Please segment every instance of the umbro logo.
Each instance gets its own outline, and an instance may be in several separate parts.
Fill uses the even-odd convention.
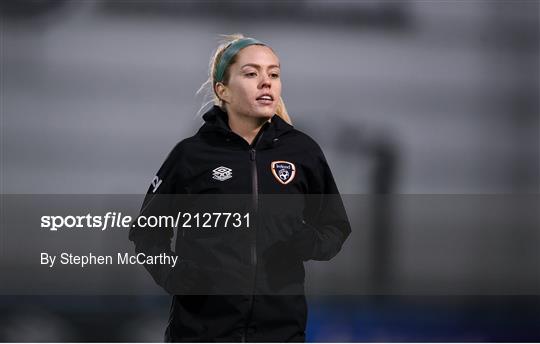
[[[213,175],[213,177],[212,178],[220,181],[224,181],[228,179],[232,178],[232,169],[223,166],[219,166],[221,167],[216,168],[212,171]]]

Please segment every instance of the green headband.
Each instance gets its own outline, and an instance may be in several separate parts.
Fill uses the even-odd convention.
[[[220,60],[217,66],[216,71],[214,77],[215,82],[221,82],[223,78],[226,69],[233,57],[242,49],[250,45],[260,44],[261,45],[265,45],[265,44],[253,38],[242,38],[235,41],[228,46],[225,51],[222,55]]]

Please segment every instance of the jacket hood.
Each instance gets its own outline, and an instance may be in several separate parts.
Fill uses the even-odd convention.
[[[202,118],[206,121],[199,131],[201,133],[211,132],[222,133],[228,136],[234,134],[230,128],[228,121],[228,114],[218,106],[215,105],[205,113]],[[287,132],[292,130],[295,128],[286,122],[279,116],[275,114],[267,125],[263,126],[262,130],[264,130],[264,136],[268,139],[275,139]]]

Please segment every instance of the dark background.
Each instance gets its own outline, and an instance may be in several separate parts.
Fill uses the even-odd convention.
[[[209,59],[219,35],[240,32],[269,43],[279,55],[282,67],[283,97],[295,126],[313,136],[322,145],[342,194],[398,194],[473,195],[538,194],[540,190],[539,117],[539,3],[535,1],[279,1],[42,1],[2,1],[1,6],[1,194],[142,194],[172,146],[181,139],[193,134],[203,121],[196,114],[205,99],[194,94],[206,78]],[[437,248],[421,228],[404,232],[392,221],[399,209],[386,202],[374,202],[368,227],[358,228],[335,261],[307,264],[320,281],[332,278],[320,273],[339,267],[349,257],[362,257],[361,261],[348,260],[346,266],[363,267],[376,292],[359,295],[309,295],[308,341],[539,341],[540,304],[538,295],[472,295],[388,296],[375,287],[397,276],[444,276],[448,281],[472,278],[481,281],[488,272],[475,263],[485,252],[486,233],[446,232],[454,241],[463,243],[454,256],[436,256]],[[169,301],[167,296],[25,296],[0,296],[0,341],[160,341],[166,324]],[[510,226],[490,237],[508,256],[536,257],[540,243],[538,232],[524,238]],[[534,268],[539,262],[524,260]]]

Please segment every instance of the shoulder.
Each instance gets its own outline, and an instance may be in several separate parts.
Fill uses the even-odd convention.
[[[178,161],[179,160],[196,145],[200,144],[200,137],[197,135],[193,135],[193,136],[183,139],[175,144],[175,145],[167,156],[166,160]]]
[[[316,140],[306,133],[300,130],[284,120],[284,119],[277,115],[272,118],[272,123],[276,134],[279,139],[285,141],[289,144],[299,145],[298,147],[302,149],[321,150]]]
[[[297,147],[313,158],[324,159],[324,155],[322,150],[315,138],[304,132],[295,128],[290,131],[286,135],[288,143],[293,145]]]
[[[182,161],[185,155],[189,150],[189,146],[197,139],[193,136],[182,140],[176,143],[166,156],[164,161],[161,167],[158,172],[158,175],[162,176],[169,173],[176,168],[177,165],[181,164]]]
[[[176,143],[170,151],[159,169],[153,179],[150,187],[149,192],[155,193],[159,186],[159,188],[161,193],[176,193],[175,184],[180,176],[180,171],[186,170],[185,158],[186,153],[190,151],[190,145],[194,144],[198,139],[195,135],[193,136],[182,140]]]

